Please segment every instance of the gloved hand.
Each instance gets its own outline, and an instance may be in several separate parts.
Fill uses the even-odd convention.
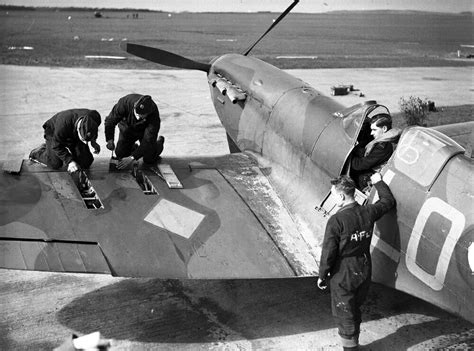
[[[78,164],[74,161],[71,161],[68,165],[67,170],[69,171],[67,172],[73,173],[80,170],[80,168]]]
[[[94,150],[94,154],[99,154],[101,149],[99,144],[94,140],[92,141],[91,142],[91,146],[92,146]]]
[[[317,284],[319,289],[323,290],[327,288],[327,284],[326,281],[320,278],[318,278]]]
[[[119,161],[117,165],[117,169],[122,169],[126,168],[133,163],[138,163],[138,161],[136,160],[131,156],[124,158]]]
[[[112,152],[115,148],[114,140],[110,139],[112,140],[108,140],[106,145],[107,149],[111,150]]]

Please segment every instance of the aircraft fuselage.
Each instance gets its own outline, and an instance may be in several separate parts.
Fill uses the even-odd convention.
[[[367,102],[346,113],[341,105],[328,96],[324,96],[306,83],[275,67],[255,58],[234,54],[220,56],[213,62],[208,76],[213,103],[228,136],[238,149],[253,155],[264,168],[303,231],[308,229],[315,239],[311,244],[318,250],[323,238],[326,219],[315,211],[314,207],[324,201],[328,194],[330,186],[329,180],[348,170],[348,161],[367,111],[376,103]],[[473,296],[473,194],[472,185],[473,161],[464,155],[464,149],[443,134],[426,128],[417,127],[405,129],[396,151],[382,172],[397,199],[397,210],[388,214],[377,223],[372,243],[374,274],[374,280],[424,299],[470,320],[474,321],[474,309],[471,303]],[[244,98],[234,100],[225,93],[233,89],[244,94]],[[376,201],[376,195],[373,190],[367,201]]]

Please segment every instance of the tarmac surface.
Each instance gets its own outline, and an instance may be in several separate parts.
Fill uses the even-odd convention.
[[[337,332],[331,317],[329,293],[317,290],[315,278],[248,280],[170,280],[117,278],[105,275],[64,274],[7,270],[0,270],[0,350],[49,350],[60,344],[73,333],[80,335],[100,330],[104,338],[111,339],[112,350],[311,350],[339,350]],[[30,150],[42,142],[42,123],[58,111],[78,107],[97,109],[104,119],[116,101],[122,96],[131,92],[150,94],[158,104],[162,120],[161,134],[166,137],[164,157],[182,155],[220,155],[228,152],[225,133],[214,111],[205,74],[197,71],[162,70],[115,70],[6,66],[0,66],[0,122],[0,160],[12,155],[28,156]],[[467,349],[474,347],[474,326],[469,322],[413,297],[374,283],[364,308],[360,342],[365,350],[388,350]],[[352,84],[356,90],[352,95],[334,97],[347,106],[367,100],[376,100],[397,114],[399,98],[413,96],[434,100],[438,106],[456,106],[473,103],[472,67],[436,67],[432,68],[290,70],[321,92],[329,95],[331,85]],[[102,157],[107,157],[102,124],[99,131]]]

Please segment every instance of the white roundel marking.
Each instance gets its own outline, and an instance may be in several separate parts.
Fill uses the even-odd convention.
[[[465,224],[465,218],[462,213],[440,198],[433,197],[426,200],[419,212],[412,231],[407,247],[405,259],[406,259],[406,266],[411,273],[434,290],[440,291],[443,287],[448,268],[455,246],[462,234]],[[439,214],[451,222],[451,228],[447,234],[439,256],[435,274],[433,275],[425,271],[423,267],[419,265],[416,260],[419,244],[421,240],[428,240],[432,234],[423,232],[430,217],[431,213],[435,212]]]

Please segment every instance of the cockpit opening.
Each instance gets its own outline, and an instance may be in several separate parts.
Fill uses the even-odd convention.
[[[349,174],[356,184],[358,189],[364,192],[370,191],[370,177],[374,172],[379,172],[391,157],[395,149],[401,134],[401,130],[392,126],[392,119],[389,110],[384,106],[375,104],[366,108],[363,118],[359,122],[359,128],[354,147],[349,156],[347,161],[346,174]]]

